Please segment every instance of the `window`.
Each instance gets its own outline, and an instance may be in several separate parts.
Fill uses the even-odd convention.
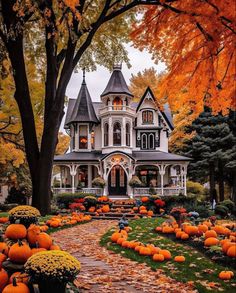
[[[116,122],[113,127],[113,145],[121,145],[121,126],[119,122]]]
[[[153,124],[153,112],[154,111],[146,110],[142,112],[142,116],[143,124]]]
[[[104,128],[104,146],[108,146],[108,142],[109,140],[108,139],[109,127],[108,123],[105,123]]]
[[[151,132],[151,134],[149,134],[149,140],[148,138],[149,145],[149,149],[154,149],[154,136]]]
[[[106,106],[108,106],[109,105],[110,99],[108,98],[106,102]]]
[[[143,149],[147,149],[147,135],[146,134],[142,134],[141,143],[141,148]]]
[[[141,133],[141,149],[155,149],[155,137],[154,133]]]
[[[128,106],[129,106],[129,102],[127,96],[125,100],[125,105]]]
[[[93,129],[91,132],[91,148],[94,149],[95,147],[95,134]]]
[[[80,126],[79,127],[79,149],[87,149],[88,147],[88,139],[87,135],[88,135],[87,131],[87,127],[86,125],[82,125]]]
[[[129,146],[130,146],[130,125],[128,122],[126,125],[126,145]]]
[[[113,110],[122,110],[122,107],[123,103],[121,98],[120,97],[116,97],[113,101]]]

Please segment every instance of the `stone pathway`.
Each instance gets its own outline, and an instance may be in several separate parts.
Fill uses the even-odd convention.
[[[114,253],[99,245],[100,238],[106,231],[117,224],[117,221],[107,221],[98,220],[71,228],[59,231],[53,234],[56,243],[60,245],[62,249],[69,252],[81,261],[81,271],[74,284],[79,288],[79,292],[104,293],[108,292],[111,293],[139,293],[143,292],[152,293],[165,293],[174,292],[179,293],[190,292],[198,292],[189,284],[184,284],[168,277],[160,270],[156,272],[152,271],[148,266],[128,259]]]

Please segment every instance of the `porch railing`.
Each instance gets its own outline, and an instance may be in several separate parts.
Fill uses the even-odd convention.
[[[98,196],[102,195],[102,189],[100,188],[81,188],[80,190],[76,190],[76,189],[74,190],[76,194],[78,192],[90,193],[94,194]],[[65,188],[61,187],[63,188],[54,188],[52,189],[54,194],[56,195],[62,193],[72,193],[73,191],[73,189],[71,188]]]
[[[184,188],[178,187],[164,187],[163,190],[163,194],[166,195],[177,195],[181,193],[185,194],[184,193]],[[149,192],[150,188],[134,188],[134,196],[138,196],[143,195],[149,196],[150,194]],[[162,194],[161,190],[162,192],[161,188],[152,188],[156,191],[154,192],[158,195],[160,195]]]

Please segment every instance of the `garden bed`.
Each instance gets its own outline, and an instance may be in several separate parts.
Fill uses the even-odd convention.
[[[222,265],[213,261],[199,251],[194,249],[188,245],[175,242],[171,239],[159,234],[153,230],[165,220],[161,218],[155,219],[144,218],[144,219],[135,220],[130,222],[132,230],[128,235],[128,240],[136,240],[146,244],[151,243],[163,249],[168,249],[172,254],[172,260],[163,262],[161,263],[153,261],[151,257],[139,255],[139,253],[131,249],[125,248],[111,242],[110,237],[114,231],[114,229],[106,233],[101,240],[101,245],[107,247],[107,249],[111,250],[135,261],[140,262],[144,262],[154,270],[162,270],[169,276],[183,282],[192,282],[199,292],[215,292],[219,291],[233,293],[236,289],[236,285],[235,278],[230,281],[223,281],[218,278],[219,272],[230,268]],[[173,261],[173,258],[178,255],[183,255],[186,259],[184,263],[178,263]]]

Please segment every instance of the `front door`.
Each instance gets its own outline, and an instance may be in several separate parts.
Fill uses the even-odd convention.
[[[109,195],[126,195],[127,187],[127,177],[125,172],[123,168],[118,165],[116,165],[111,169],[108,180],[108,187]]]

